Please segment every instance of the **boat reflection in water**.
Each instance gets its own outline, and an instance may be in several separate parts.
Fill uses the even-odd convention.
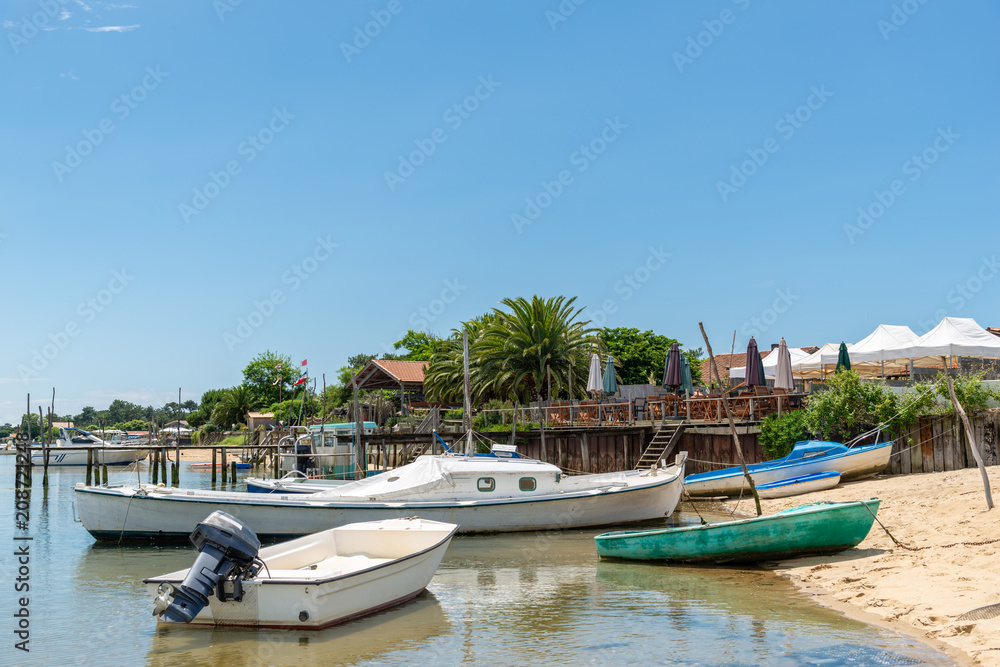
[[[385,660],[404,662],[408,653],[418,649],[421,660],[428,655],[428,645],[433,639],[449,632],[450,622],[437,598],[428,591],[413,600],[393,609],[342,625],[322,630],[247,630],[235,628],[158,624],[154,632],[152,644],[146,658],[146,664],[155,667],[195,664],[202,666],[230,667],[234,665],[295,665],[301,667],[325,667]]]

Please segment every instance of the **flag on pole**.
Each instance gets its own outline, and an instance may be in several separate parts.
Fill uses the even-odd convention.
[[[272,384],[272,386],[274,386],[278,384],[281,380],[281,379],[279,376]]]
[[[274,368],[276,369],[280,369],[282,364],[280,362],[276,364]]]
[[[309,379],[307,374],[303,374],[294,384],[293,382],[293,386],[296,386],[305,382]]]
[[[307,364],[307,359],[305,359],[301,362],[301,366],[306,366]]]

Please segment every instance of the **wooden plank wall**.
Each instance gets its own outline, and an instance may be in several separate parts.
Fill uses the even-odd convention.
[[[569,433],[546,430],[545,451],[541,451],[541,439],[538,431],[525,434],[527,441],[519,440],[519,450],[523,455],[551,462],[571,472],[598,473],[632,469],[656,430],[649,428],[634,429],[611,429]],[[886,474],[907,474],[956,470],[976,466],[964,428],[957,416],[924,416],[896,436]],[[692,474],[740,464],[730,434],[697,432],[689,428],[684,433],[678,450],[688,452],[689,458],[687,473]],[[969,417],[986,466],[1000,465],[1000,410],[994,410]],[[740,439],[748,464],[767,460],[756,434],[740,435]]]

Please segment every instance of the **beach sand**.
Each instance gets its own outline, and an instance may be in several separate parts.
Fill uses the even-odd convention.
[[[832,556],[795,559],[772,564],[772,570],[786,576],[819,601],[853,617],[914,635],[941,649],[963,664],[1000,667],[1000,465],[987,468],[996,507],[988,511],[979,469],[967,469],[950,472],[878,477],[841,485],[829,490],[789,498],[761,501],[764,515],[810,502],[860,500],[877,497],[883,500],[877,517],[900,543],[915,550],[895,545],[877,522],[858,548]],[[993,618],[959,621],[960,615],[990,605],[998,605]],[[724,503],[741,515],[755,515],[752,498]]]

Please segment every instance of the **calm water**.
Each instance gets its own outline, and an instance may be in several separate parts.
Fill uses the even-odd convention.
[[[592,537],[600,531],[456,537],[427,593],[400,608],[325,631],[239,631],[157,626],[142,578],[190,566],[196,553],[187,547],[99,547],[74,518],[72,485],[83,480],[83,470],[52,468],[49,491],[37,487],[31,494],[30,654],[15,650],[13,614],[18,608],[11,584],[17,576],[11,556],[3,557],[0,614],[4,617],[0,665],[350,665],[456,664],[483,665],[639,665],[673,663],[696,665],[953,665],[948,658],[906,637],[847,619],[804,598],[785,580],[766,571],[680,567],[598,562]],[[13,507],[13,456],[0,456],[0,487],[6,507]],[[6,554],[17,534],[11,510],[0,529]],[[209,486],[209,473],[181,471],[184,486]]]

